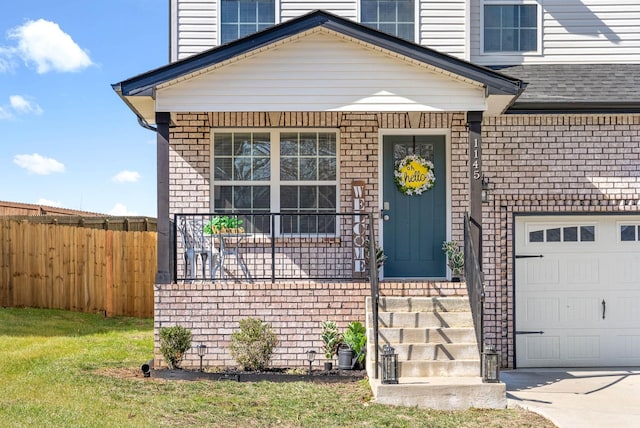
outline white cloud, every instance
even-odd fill
[[[55,172],[64,172],[65,168],[64,164],[52,158],[47,158],[35,153],[30,155],[26,154],[16,155],[13,160],[15,164],[33,173],[40,175],[48,175]]]
[[[14,66],[14,62],[12,58],[14,54],[14,49],[8,48],[0,47],[0,73],[5,73],[13,70]]]
[[[61,207],[62,205],[61,201],[57,201],[49,200],[44,198],[40,198],[37,202],[38,205],[42,205],[54,207]]]
[[[18,41],[17,54],[28,64],[35,63],[39,75],[50,71],[67,72],[79,71],[93,64],[87,52],[78,46],[68,33],[64,32],[57,23],[41,19],[35,21],[28,21],[23,25],[10,31],[9,36]]]
[[[109,214],[115,216],[133,216],[137,215],[137,213],[133,211],[129,211],[127,207],[124,204],[120,203],[116,203],[114,207],[109,211]]]
[[[134,171],[123,170],[117,174],[112,178],[112,181],[119,183],[125,183],[130,182],[128,183],[136,182],[139,180],[141,176],[138,172]]]
[[[30,97],[26,97],[21,95],[11,95],[9,98],[9,104],[0,105],[0,120],[5,120],[14,119],[17,114],[34,114],[39,115],[43,113],[43,109],[34,101],[32,101]]]
[[[9,97],[11,107],[17,112],[22,113],[31,113],[39,115],[43,112],[41,107],[36,103],[31,101],[24,97],[20,95],[13,95]]]

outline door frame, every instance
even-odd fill
[[[373,214],[377,216],[378,222],[378,245],[384,249],[383,232],[384,222],[381,215],[383,204],[383,187],[384,183],[383,170],[383,136],[398,135],[404,136],[409,135],[431,135],[444,136],[445,142],[446,188],[446,215],[446,239],[451,241],[451,232],[452,228],[451,221],[451,197],[452,182],[451,159],[451,130],[448,128],[402,128],[398,129],[392,128],[379,128],[378,133],[378,169],[379,173],[378,180],[378,213]],[[446,269],[447,274],[445,279],[451,280],[451,272],[448,265]],[[380,277],[384,279],[384,264],[380,272]],[[443,279],[439,277],[435,278],[419,278],[422,279]]]

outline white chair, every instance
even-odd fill
[[[183,217],[178,226],[182,239],[184,249],[185,267],[185,272],[190,280],[197,279],[197,259],[199,255],[202,262],[202,279],[207,279],[206,272],[206,266],[208,263],[210,277],[212,280],[215,273],[214,267],[214,261],[217,257],[218,252],[212,244],[211,239],[207,239],[203,231],[204,223],[200,220],[190,220]],[[215,262],[217,267],[217,260]]]

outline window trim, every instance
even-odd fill
[[[526,245],[545,245],[549,244],[562,245],[575,245],[582,244],[589,245],[598,243],[598,241],[600,230],[600,226],[598,222],[582,222],[578,221],[572,222],[558,222],[550,223],[543,222],[527,223],[525,229],[525,239]],[[578,239],[575,241],[564,241],[564,228],[575,227],[579,229],[582,227],[594,227],[594,241],[586,241],[581,239],[581,232],[578,230]],[[547,239],[546,232],[552,229],[560,229],[560,241],[548,241]],[[544,241],[531,241],[531,232],[542,231],[543,233]]]
[[[222,17],[222,0],[216,0],[215,4],[216,8],[215,15],[216,13],[216,25],[215,42],[215,46],[220,46],[222,43],[221,39]],[[281,0],[274,0],[274,25],[278,25],[281,21]]]
[[[480,55],[485,56],[512,57],[535,56],[541,56],[543,51],[542,47],[543,39],[543,7],[540,0],[482,0],[480,7],[480,23],[479,27],[480,37]],[[485,52],[485,45],[484,35],[485,31],[485,22],[484,11],[486,5],[535,5],[537,14],[537,49],[534,51],[514,51],[492,52]]]
[[[228,183],[232,185],[246,186],[265,185],[270,187],[270,207],[269,212],[286,215],[286,212],[282,213],[280,197],[280,187],[285,186],[299,186],[322,185],[335,186],[336,191],[335,212],[340,212],[341,194],[340,130],[336,128],[308,128],[292,127],[290,128],[210,128],[209,169],[209,190],[210,194],[209,205],[212,212],[216,211],[214,185],[221,183]],[[214,148],[215,135],[219,133],[270,133],[270,140],[271,154],[270,158],[271,176],[269,180],[260,181],[234,180],[216,182],[214,164],[215,159]],[[280,136],[284,133],[334,133],[336,138],[336,180],[311,180],[281,181],[280,176]],[[313,238],[340,237],[340,229],[336,228],[336,234],[326,234],[320,233],[312,234]],[[284,236],[276,226],[275,236]],[[306,234],[286,234],[286,236],[298,236]]]
[[[616,222],[616,243],[619,245],[638,245],[640,242],[640,221],[630,221],[620,220]],[[635,240],[630,240],[626,241],[621,239],[621,230],[622,226],[635,226],[636,232]]]

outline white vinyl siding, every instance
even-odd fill
[[[357,17],[357,0],[333,0],[329,1],[323,0],[314,0],[310,1],[298,0],[281,0],[281,21],[284,22],[293,18],[306,14],[315,10],[322,10],[355,21]]]
[[[217,37],[218,2],[209,0],[171,0],[171,39],[170,58],[172,62],[182,59],[210,48],[216,45]]]
[[[637,62],[640,54],[640,4],[637,0],[584,0],[580,1],[570,0],[538,1],[542,8],[541,39],[540,53],[507,55],[483,54],[481,50],[481,41],[482,25],[481,14],[482,0],[471,0],[471,60],[475,63],[487,65],[502,65],[528,63],[621,63]]]
[[[464,59],[468,59],[467,36],[467,13],[468,9],[465,0],[441,0],[439,1],[421,1],[419,5],[420,9],[419,14],[419,28],[418,28],[420,44],[451,55]]]
[[[173,112],[184,111],[453,111],[486,110],[484,88],[436,72],[345,39],[325,29],[310,32],[237,61],[221,66],[211,73],[204,73],[171,86],[161,87],[157,90],[156,110]]]
[[[460,58],[468,59],[468,41],[465,36],[468,27],[467,4],[468,0],[420,0],[416,7],[415,39],[417,43]],[[220,44],[218,29],[219,22],[219,0],[171,0],[171,61],[182,59]],[[309,1],[299,0],[276,0],[276,23],[284,22],[316,10],[323,10],[354,21],[359,21],[359,0],[313,0]]]

